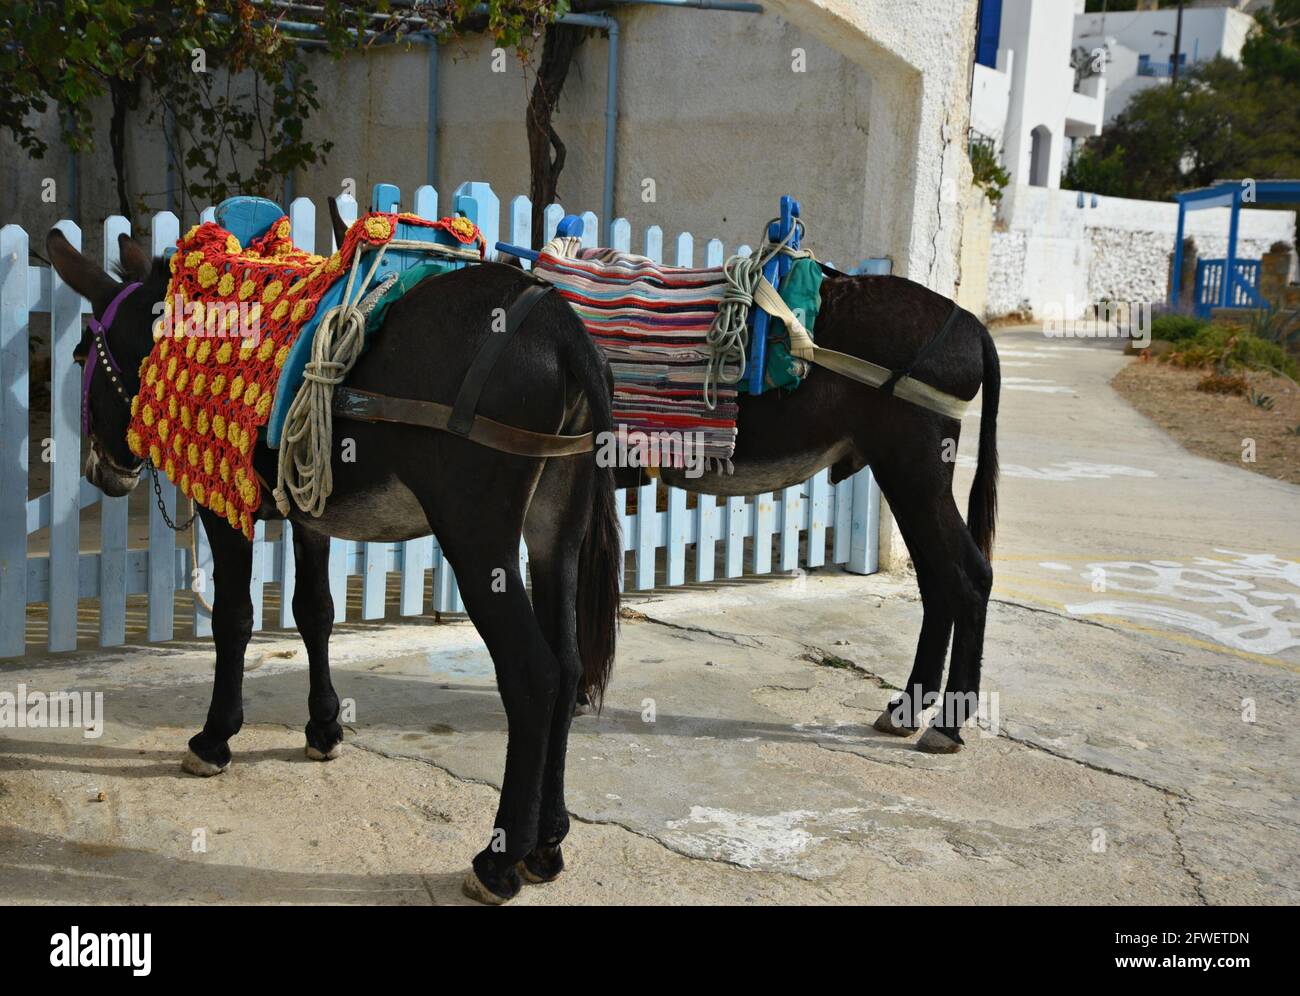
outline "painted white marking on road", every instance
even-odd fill
[[[1038,566],[1055,571],[1068,571],[1072,569],[1069,566],[1065,564],[1057,562],[1040,562]]]
[[[1000,470],[1002,477],[1061,482],[1088,479],[1106,479],[1117,477],[1156,478],[1156,474],[1149,470],[1121,465],[1092,463],[1084,461],[1061,461],[1037,469],[1013,463],[1001,463]],[[977,465],[977,458],[959,453],[957,461],[959,467],[974,469]]]
[[[1227,550],[1215,550],[1233,559],[1197,557],[1190,566],[1174,561],[1122,561],[1089,563],[1079,577],[1089,580],[1102,570],[1107,593],[1114,591],[1164,598],[1203,607],[1197,610],[1155,602],[1108,598],[1065,605],[1066,610],[1076,615],[1109,615],[1192,631],[1230,648],[1261,655],[1271,655],[1300,646],[1300,562],[1283,560],[1271,554],[1250,554]]]
[[[1053,380],[1049,379],[1014,377],[1004,377],[1001,381],[1002,388],[1006,390],[1054,394],[1073,394],[1076,389],[1058,384]]]

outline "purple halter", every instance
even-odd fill
[[[88,436],[90,421],[89,396],[92,379],[97,365],[102,362],[119,392],[125,399],[126,394],[121,382],[122,373],[108,346],[106,335],[115,317],[118,307],[131,293],[142,285],[138,281],[124,287],[115,297],[105,310],[102,319],[97,319],[92,315],[88,323],[93,339],[90,353],[83,365],[81,420],[82,436]]]

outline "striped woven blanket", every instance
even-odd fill
[[[664,267],[648,258],[611,249],[581,249],[576,238],[556,238],[543,249],[533,271],[555,285],[605,352],[614,376],[614,414],[624,466],[671,466],[693,470],[707,462],[728,468],[736,441],[737,393],[735,385],[718,383],[716,408],[710,409],[704,399],[704,380],[712,351],[706,339],[726,286],[722,270]]]

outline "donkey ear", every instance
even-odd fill
[[[48,233],[46,241],[47,254],[55,270],[66,283],[89,301],[97,309],[105,307],[121,286],[100,267],[84,257],[66,238],[57,227]]]
[[[118,238],[119,246],[119,256],[123,274],[129,281],[143,281],[149,276],[152,266],[152,260],[150,254],[133,239],[124,233],[120,233]]]
[[[328,199],[328,208],[336,245],[341,247],[346,237],[348,226],[342,218],[338,210],[336,199],[331,195]]]

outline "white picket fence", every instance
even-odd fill
[[[211,559],[200,527],[195,545],[198,559],[177,542],[149,494],[148,543],[138,548],[128,544],[128,501],[141,498],[106,498],[80,475],[79,368],[70,361],[90,306],[47,267],[30,264],[29,235],[17,225],[5,225],[0,236],[0,659],[25,654],[30,611],[38,622],[43,605],[50,652],[77,648],[79,601],[93,600],[98,611],[98,646],[117,646],[128,640],[128,598],[143,595],[147,605],[143,631],[129,636],[153,642],[175,638],[177,593],[198,589],[210,596]],[[802,485],[750,498],[700,496],[692,509],[683,490],[667,488],[666,511],[657,511],[660,485],[654,480],[638,490],[635,512],[628,514],[626,493],[617,493],[626,553],[632,553],[631,589],[655,588],[660,550],[664,551],[661,584],[686,584],[688,560],[694,559],[693,582],[819,567],[829,560],[859,574],[875,572],[879,492],[867,470],[833,487],[824,471]],[[453,575],[433,537],[400,543],[332,542],[329,566],[338,622],[348,618],[347,579],[360,578],[360,619],[384,618],[390,574],[399,574],[397,612],[403,616],[462,610]],[[266,523],[257,523],[252,581],[255,629],[263,629],[265,588],[279,585],[277,626],[292,627],[293,552],[287,523],[280,537],[266,538]],[[30,314],[42,312],[51,317],[50,434],[33,449],[29,438]],[[501,203],[486,183],[471,182],[457,187],[442,213],[462,212],[479,225],[490,247],[503,237]],[[317,251],[316,205],[298,197],[288,209],[296,245]],[[511,200],[504,215],[508,242],[530,248],[531,203],[523,196]],[[155,255],[176,244],[179,220],[168,211],[153,215],[149,239]],[[50,466],[50,491],[29,500],[29,460],[32,454]],[[128,220],[114,215],[103,225],[104,258],[116,262],[118,234],[131,234]],[[424,218],[439,218],[438,194],[426,185],[416,190],[411,209]],[[100,517],[98,548],[82,549],[82,515],[97,505]],[[674,242],[674,265],[696,265],[696,239],[682,232]],[[664,236],[658,225],[645,229],[639,251],[662,263]],[[396,187],[378,185],[371,206],[393,211],[401,199]],[[632,228],[625,218],[611,225],[613,246],[632,250]],[[211,623],[198,597],[192,599],[193,634],[209,635]],[[703,245],[703,265],[721,265],[725,247],[715,238]],[[598,218],[584,213],[584,244],[597,245]],[[176,488],[164,479],[162,495],[171,517],[177,518]],[[566,212],[559,204],[546,209],[548,238]],[[31,553],[31,537],[48,529],[48,553]],[[57,226],[80,249],[83,237],[75,224],[65,221]],[[346,220],[356,219],[356,200],[346,196],[339,205]],[[327,233],[318,249],[330,249],[333,235]]]

